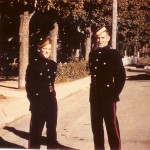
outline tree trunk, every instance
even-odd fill
[[[24,89],[25,87],[25,79],[26,69],[28,64],[28,60],[29,46],[29,23],[31,16],[29,13],[30,12],[25,12],[21,15],[20,16],[20,21],[19,36],[20,40],[19,41],[20,46],[19,59],[19,75],[18,88],[20,89]]]
[[[91,27],[89,27],[85,30],[88,32],[85,40],[85,59],[87,62],[89,58],[89,54],[91,49]]]
[[[113,14],[112,19],[113,17],[112,24],[112,48],[115,49],[116,49],[116,39],[117,35],[116,37],[117,33],[117,0],[113,0]]]
[[[50,36],[52,40],[52,50],[51,59],[56,62],[57,62],[57,44],[58,30],[58,25],[55,21],[54,25],[54,29],[50,31]]]

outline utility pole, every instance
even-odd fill
[[[116,45],[117,33],[117,0],[113,0],[113,10],[112,23],[112,48],[115,49],[116,49]]]

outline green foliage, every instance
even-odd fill
[[[67,63],[62,63],[64,64],[60,63],[58,64],[57,73],[56,82],[65,82],[74,80],[82,78],[87,76],[88,74],[87,66],[87,62],[83,61],[78,62],[80,61],[78,61],[74,62],[76,61],[72,62],[74,61]]]
[[[112,20],[111,18],[112,16],[112,2],[108,0],[94,0],[92,1],[85,1],[84,4],[84,8],[87,14],[86,23],[89,26],[95,26],[95,27],[99,26],[99,25],[104,23],[109,24],[111,24]]]
[[[134,0],[129,0],[131,1],[124,1],[124,2],[119,4],[118,7],[118,24],[119,38],[119,42],[123,42],[127,44],[127,45],[131,44],[136,46],[139,48],[143,46],[145,44],[149,42],[150,28],[150,24],[149,26],[150,19],[149,12],[150,10],[148,6],[148,1],[144,1],[141,3],[138,2]]]
[[[18,40],[19,42],[19,15],[25,11],[34,12],[35,10],[35,13],[31,19],[30,24],[30,46],[35,44],[34,39],[32,44],[31,34],[34,38],[37,32],[46,32],[53,27],[54,22],[57,22],[59,26],[59,39],[62,43],[62,45],[66,45],[62,49],[71,53],[72,47],[79,41],[84,41],[86,34],[86,28],[91,27],[93,33],[103,23],[107,24],[111,27],[112,19],[112,5],[113,1],[107,0],[4,0],[0,3],[1,15],[1,28],[0,32],[1,36],[0,46],[0,50],[5,53],[6,52],[12,57],[18,57],[19,45]],[[137,1],[139,0],[124,0],[121,2],[119,1],[118,2],[118,41],[119,45],[129,45],[131,44],[141,48],[144,44],[149,42],[150,28],[149,24],[150,20],[149,9],[149,0]],[[77,31],[77,28],[80,28],[80,32]]]
[[[55,7],[57,11],[58,11],[60,16],[64,19],[70,16],[72,16],[74,20],[77,20],[81,17],[85,17],[84,15],[87,13],[83,10],[84,6],[84,3],[79,1],[79,0],[74,1],[72,0],[58,0],[56,1],[55,2]]]

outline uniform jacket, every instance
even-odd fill
[[[42,58],[37,54],[38,55],[34,55],[29,64],[26,71],[26,86],[27,96],[30,102],[30,110],[36,112],[44,113],[48,113],[48,109],[50,109],[52,101],[54,101],[56,100],[55,96],[56,96],[54,88],[54,83],[56,75],[57,68],[57,64],[54,61],[43,58]]]
[[[106,103],[109,102],[115,102],[119,101],[119,95],[121,92],[123,88],[125,81],[126,73],[125,75],[125,70],[123,66],[122,60],[117,50],[113,50],[111,49],[107,46],[108,47],[100,48],[95,49],[97,50],[92,50],[89,55],[89,65],[91,77],[90,94],[90,101],[92,102],[97,101]]]

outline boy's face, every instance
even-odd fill
[[[110,39],[110,37],[106,31],[104,31],[104,32],[97,36],[97,43],[98,47],[102,48],[108,45],[108,43]]]
[[[52,45],[50,44],[49,44],[45,46],[41,48],[40,47],[40,52],[41,56],[47,59],[50,57]]]

